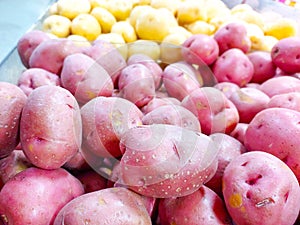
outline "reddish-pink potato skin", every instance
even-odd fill
[[[249,124],[245,123],[238,123],[235,128],[230,134],[230,136],[231,136],[238,140],[239,141],[243,144],[244,144],[246,130],[247,130]]]
[[[161,106],[168,105],[180,105],[181,103],[178,99],[171,97],[157,97],[157,93],[155,97],[144,106],[141,109],[141,111],[145,114],[146,114],[157,108]]]
[[[111,225],[131,225],[135,224],[144,225],[151,225],[151,219],[145,207],[144,202],[139,195],[123,187],[116,187],[114,188],[109,188],[85,194],[78,197],[69,202],[59,213],[54,222],[54,225],[82,225],[88,223],[92,224]]]
[[[239,118],[240,118],[239,122],[244,123],[249,123],[253,118],[256,114],[264,109],[266,109],[270,100],[269,96],[267,95],[263,92],[255,88],[244,87],[232,93],[230,97],[229,98],[233,103],[236,107],[239,113]]]
[[[85,158],[82,153],[81,148],[80,148],[78,152],[70,159],[63,165],[63,167],[70,171],[81,171],[85,170],[90,169],[90,167],[88,163],[86,162]]]
[[[233,48],[237,48],[241,50],[245,53],[249,52],[251,48],[251,41],[247,34],[247,30],[244,24],[239,22],[232,22],[220,27],[214,34],[214,38],[217,42],[219,47],[219,52],[220,56],[222,54],[229,49]]]
[[[236,225],[264,224],[265,225],[293,225],[296,220],[299,213],[300,205],[300,190],[298,181],[292,171],[278,158],[268,153],[259,151],[255,151],[242,154],[231,161],[224,171],[223,182],[223,194],[226,206],[228,211]]]
[[[120,147],[123,154],[120,163],[117,182],[128,187],[141,195],[158,198],[165,198],[185,196],[194,192],[204,183],[208,181],[215,173],[217,168],[217,162],[216,157],[218,149],[210,138],[206,135],[182,128],[178,126],[162,124],[155,124],[139,126],[129,129],[122,137],[120,141]]]
[[[181,105],[191,111],[195,115],[197,116],[200,123],[202,132],[207,135],[220,132],[226,133],[230,133],[234,129],[236,125],[239,121],[239,115],[237,110],[233,103],[220,91],[218,89],[211,87],[204,87],[197,89],[183,99]]]
[[[219,48],[218,44],[214,38],[208,35],[204,34],[195,34],[187,38],[187,39],[182,45],[182,55],[185,61],[191,64],[201,65],[211,65],[218,58],[219,52]]]
[[[118,79],[122,69],[124,69],[127,65],[125,60],[117,48],[116,48],[110,43],[106,41],[102,40],[95,40],[92,45],[93,46],[88,47],[82,51],[85,54],[92,58],[106,70],[110,76],[113,82],[115,87],[117,87],[118,83]]]
[[[107,179],[102,176],[95,171],[93,170],[89,170],[87,171],[83,171],[75,175],[77,179],[79,179],[83,185],[85,192],[86,193],[87,193],[100,190],[107,188]]]
[[[231,48],[220,55],[220,56],[216,61],[212,67],[212,70],[218,82],[231,82],[236,84],[241,87],[245,86],[246,84],[250,82],[253,76],[254,70],[253,64],[252,63],[245,53],[241,50],[237,48]]]
[[[168,124],[175,125],[188,129],[193,130],[197,132],[201,132],[201,128],[200,123],[198,119],[192,112],[185,108],[179,105],[174,105],[168,104],[170,105],[164,105],[159,107],[144,115],[142,119],[142,123],[145,125],[156,124]]]
[[[130,56],[127,60],[127,65],[136,64],[134,63],[139,63],[147,67],[150,71],[153,77],[155,84],[156,91],[161,86],[162,78],[162,74],[163,70],[162,69],[152,58],[147,55],[143,54],[138,54],[138,53]]]
[[[163,84],[165,89],[169,96],[173,97],[179,100],[180,101],[189,94],[196,89],[202,86],[201,79],[200,75],[194,67],[184,62],[176,62],[178,63],[173,63],[167,66],[164,70],[162,76]]]
[[[210,225],[230,225],[231,221],[230,217],[225,207],[223,200],[212,190],[204,185],[198,189],[198,190],[191,194],[187,196],[177,198],[173,198],[161,199],[159,202],[159,216],[160,224],[163,225],[177,224],[180,225],[197,225],[201,224]]]
[[[275,95],[288,93],[293,92],[300,92],[300,80],[294,77],[288,76],[280,76],[278,77],[274,77],[269,79],[264,82],[259,86],[259,90],[263,91],[266,94],[270,97],[272,97]]]
[[[79,106],[74,96],[67,90],[61,87],[49,85],[44,85],[33,90],[24,106],[20,122],[20,138],[24,153],[32,164],[43,169],[55,169],[60,167],[64,164],[76,154],[80,147],[82,139],[82,126]]]
[[[0,159],[0,182],[2,181],[3,185],[4,184],[18,173],[32,166],[32,165],[28,160],[22,151],[18,150],[13,150],[10,155],[2,159]]]
[[[75,97],[79,103],[84,104],[90,100],[98,96],[104,96],[108,97],[111,96],[114,88],[113,82],[110,76],[105,69],[94,60],[90,57],[84,54],[80,53],[75,53],[66,57],[64,61],[60,77],[61,77],[61,82],[63,87],[70,91]]]
[[[300,37],[290,37],[279,40],[275,45],[274,45],[271,51],[271,54],[272,60],[276,66],[287,73],[293,74],[294,73],[300,72],[300,59],[299,55],[300,47]]]
[[[97,97],[88,102],[81,108],[81,112],[83,128],[83,138],[82,151],[84,155],[90,152],[102,157],[119,157],[122,155],[119,147],[119,142],[122,134],[131,128],[142,124],[142,118],[143,114],[137,106],[131,102],[125,99],[117,97]]]
[[[60,80],[59,76],[46,70],[39,68],[30,68],[22,72],[22,73],[19,78],[17,84],[23,91],[27,96],[35,89],[40,86],[47,85],[51,85],[60,86]]]
[[[38,30],[33,30],[24,34],[19,40],[17,44],[17,50],[22,63],[26,68],[29,68],[29,60],[32,53],[37,46],[44,41],[50,40],[50,37],[45,32]]]
[[[42,225],[47,225],[52,224],[57,214],[62,207],[70,201],[84,193],[83,187],[79,180],[65,170],[61,168],[53,170],[47,170],[31,167],[19,173],[8,181],[1,190],[0,195],[0,210],[1,220],[8,222],[4,224],[23,225],[27,224]]]
[[[144,65],[139,63],[135,63],[127,66],[121,71],[118,82],[118,86],[122,97],[130,101],[140,108],[148,104],[148,102],[152,100],[155,96],[155,82],[150,70]]]
[[[205,185],[211,189],[215,192],[220,196],[222,196],[222,180],[224,172],[224,171],[227,166],[233,159],[247,151],[246,150],[245,147],[239,141],[228,135],[223,133],[215,133],[211,135],[210,136],[219,149],[218,155],[217,156],[218,162],[218,166],[217,170],[215,174]]]
[[[63,62],[66,57],[67,56],[71,54],[81,52],[81,49],[73,43],[73,41],[65,39],[51,39],[46,41],[45,41],[38,45],[33,51],[29,59],[29,67],[32,68],[41,68],[58,75],[60,75],[61,70],[63,65]]]
[[[16,147],[19,143],[19,123],[21,115],[23,108],[27,101],[27,97],[23,91],[17,86],[13,84],[6,82],[0,82],[0,111],[1,109],[0,116],[0,158],[8,156]]]
[[[219,90],[224,93],[224,94],[228,99],[231,95],[231,94],[239,90],[241,88],[238,85],[231,82],[221,82],[214,85],[214,89],[215,88]]]
[[[271,98],[268,104],[268,108],[276,108],[274,107],[282,108],[286,108],[294,110],[300,112],[300,92],[291,92],[289,93],[276,95]]]
[[[251,80],[251,82],[260,84],[269,79],[275,76],[276,72],[276,68],[277,68],[273,62],[271,56],[269,52],[261,51],[254,51],[247,54],[247,55],[254,67],[254,71],[253,76]]]
[[[274,155],[285,162],[291,169],[295,174],[299,181],[300,179],[300,155],[299,142],[300,128],[299,124],[300,120],[300,112],[293,110],[282,108],[269,108],[262,111],[256,115],[250,123],[246,131],[245,138],[245,147],[250,151],[258,150],[266,152]]]

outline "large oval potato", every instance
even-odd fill
[[[130,129],[122,135],[120,142],[121,151],[124,153],[121,159],[118,174],[118,179],[116,182],[126,186],[130,189],[145,196],[160,198],[178,197],[190,194],[197,190],[202,184],[206,182],[215,174],[217,167],[217,162],[216,157],[218,149],[210,138],[206,135],[173,125],[161,124],[155,124],[151,125],[144,125],[135,127]]]
[[[27,224],[42,225],[46,225],[53,224],[55,218],[57,214],[63,206],[73,199],[85,193],[80,181],[64,169],[60,168],[52,170],[47,170],[31,167],[19,173],[8,181],[1,190],[0,195],[0,217],[6,224],[23,225]]]
[[[59,168],[76,154],[80,148],[82,137],[82,126],[79,106],[74,96],[67,90],[61,87],[49,85],[39,87],[32,91],[23,109],[23,110],[20,122],[20,138],[23,150],[31,163],[38,167],[45,169],[52,169]]]
[[[299,213],[300,205],[300,190],[298,181],[292,171],[278,158],[268,153],[257,151],[253,151],[242,154],[231,161],[225,169],[223,179],[223,195],[227,209],[235,224],[242,225],[254,224],[275,225],[293,225],[296,220]]]
[[[151,219],[147,211],[141,196],[123,187],[116,187],[114,188],[109,188],[89,193],[82,195],[71,201],[60,210],[54,222],[54,225],[81,225],[85,224],[118,225],[131,225],[135,224],[144,225],[151,225]]]
[[[21,115],[23,108],[27,101],[27,97],[23,91],[17,86],[13,84],[5,82],[0,82],[0,111],[1,109],[0,116],[0,158],[6,157],[15,149],[19,142],[19,123]]]

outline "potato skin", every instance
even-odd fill
[[[45,169],[55,169],[60,167],[75,155],[78,151],[80,147],[82,139],[82,126],[79,106],[73,95],[65,89],[57,86],[47,85],[35,89],[30,95],[23,109],[20,124],[20,138],[24,153],[27,156],[31,163],[38,167]]]
[[[201,224],[210,225],[222,224],[223,225],[231,225],[231,220],[229,215],[225,207],[223,200],[213,191],[209,188],[203,185],[196,191],[190,195],[178,198],[173,198],[161,199],[159,202],[159,216],[161,224],[162,225],[178,224],[183,225],[197,225]]]
[[[79,180],[65,170],[61,168],[53,170],[47,170],[31,167],[19,173],[8,181],[1,190],[0,195],[0,214],[4,221],[7,220],[7,224],[22,225],[28,224],[41,225],[46,225],[53,224],[54,219],[61,208],[71,200],[83,194],[84,190],[82,185]]]
[[[282,108],[268,108],[258,113],[249,124],[245,134],[245,138],[244,143],[247,150],[252,151],[258,150],[269,153],[277,157],[285,162],[292,170],[298,179],[300,181],[300,167],[299,169],[300,157],[299,141],[300,129],[299,124],[300,118],[300,114],[298,111]]]
[[[137,194],[123,187],[117,187],[113,188],[109,188],[89,193],[82,195],[71,201],[61,209],[54,222],[54,225],[81,225],[86,223],[102,225],[131,225],[135,224],[146,225],[151,225],[151,220],[141,197]]]
[[[299,213],[300,205],[300,193],[299,184],[293,172],[278,158],[268,153],[259,151],[254,151],[245,153],[232,160],[226,168],[224,172],[223,181],[223,194],[226,206],[235,224],[240,225],[259,224],[270,225],[278,224],[279,225],[293,225],[296,220]]]
[[[19,142],[19,123],[21,115],[23,108],[27,101],[27,97],[23,91],[17,86],[13,84],[5,82],[0,82],[0,110],[1,108],[0,117],[0,158],[6,157],[15,149]]]

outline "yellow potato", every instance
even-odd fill
[[[84,37],[80,35],[77,35],[74,34],[70,35],[66,38],[73,41],[77,46],[82,47],[87,47],[91,46],[91,43]]]
[[[237,20],[237,19],[230,15],[228,16],[217,16],[211,19],[208,23],[213,26],[215,27],[215,31],[219,29],[222,26],[228,23],[232,22],[236,22]]]
[[[273,47],[278,41],[279,40],[272,36],[265,35],[262,39],[258,40],[258,42],[256,44],[252,45],[252,49],[254,50],[258,50],[271,52],[271,51]]]
[[[141,5],[150,5],[151,4],[151,0],[131,0],[133,4],[133,7]]]
[[[58,14],[57,3],[56,1],[55,3],[53,3],[50,7],[48,11],[49,15],[51,15]]]
[[[258,25],[249,23],[245,23],[245,24],[247,31],[247,36],[250,38],[251,42],[251,48],[253,49],[257,49],[261,42],[264,37],[264,33],[263,31]]]
[[[110,0],[89,0],[92,8],[98,7],[107,8],[108,2]]]
[[[230,9],[225,5],[223,1],[219,0],[206,0],[205,5],[206,11],[207,21],[209,21],[217,16],[229,16],[231,13]]]
[[[150,6],[154,8],[163,8],[168,9],[174,16],[177,12],[178,8],[181,1],[182,0],[151,0]]]
[[[205,6],[205,2],[202,0],[187,0],[185,1],[180,3],[178,9],[177,14],[177,18],[178,22],[180,25],[187,24],[200,20],[206,21],[207,19],[207,14]]]
[[[187,38],[193,35],[192,34],[192,33],[185,28],[186,27],[180,26],[173,26],[175,27],[171,27],[169,31],[169,35],[166,36],[165,38],[166,38],[170,35],[173,34],[178,34],[183,35]]]
[[[133,3],[131,1],[127,0],[109,0],[107,5],[106,8],[113,14],[117,21],[124,20],[129,17],[131,11],[133,7]]]
[[[163,13],[163,11],[158,9],[152,9],[154,10],[149,10],[145,11],[138,17],[136,21],[135,28],[138,38],[148,40],[162,41],[169,33],[169,29],[173,26],[170,23],[170,17],[167,13]]]
[[[111,33],[116,33],[121,34],[126,43],[127,42],[132,42],[137,40],[137,37],[134,29],[132,25],[127,21],[119,21],[113,25],[111,29]]]
[[[50,15],[50,16],[46,18],[43,22],[42,26],[42,30],[46,32],[51,33],[61,38],[67,37],[70,33],[71,27],[71,20],[66,17],[58,15]]]
[[[173,33],[166,36],[160,45],[160,58],[163,63],[171,64],[183,60],[181,52],[181,45],[187,38],[185,34],[181,33]]]
[[[253,10],[253,9],[250,5],[246,4],[238,4],[231,9],[231,14],[237,13],[240,12],[244,12],[249,10]]]
[[[80,14],[72,20],[71,29],[71,33],[74,34],[80,35],[86,38],[87,40],[92,41],[96,39],[101,33],[101,27],[95,17],[89,14]]]
[[[153,10],[153,8],[151,6],[147,5],[139,5],[135,7],[134,7],[131,12],[128,19],[129,19],[130,24],[134,27],[135,27],[137,18],[139,18],[142,13],[147,12],[147,10]]]
[[[262,30],[264,26],[264,23],[262,15],[260,13],[253,10],[245,10],[247,11],[237,12],[232,15],[236,18],[246,22],[258,25]]]
[[[91,12],[90,14],[96,18],[102,29],[102,33],[108,33],[111,31],[111,27],[116,23],[116,19],[111,12],[109,12],[106,8],[100,7],[94,7]]]
[[[205,34],[209,35],[213,34],[215,30],[215,26],[204,21],[199,21],[201,20],[197,21],[196,21],[190,24],[186,25],[187,30],[188,30],[193,34]]]
[[[287,18],[282,18],[282,19],[274,21],[274,22],[267,23],[264,28],[264,32],[266,36],[267,35],[273,36],[279,40],[285,38],[289,37],[296,36],[298,31],[298,26],[295,20],[294,20]]]
[[[127,59],[128,52],[128,48],[122,35],[121,35],[117,33],[107,33],[105,34],[100,34],[97,38],[97,40],[103,40],[112,43],[118,50],[124,58],[125,59]]]
[[[154,60],[158,60],[160,57],[160,47],[158,43],[150,40],[138,40],[134,42],[128,44],[128,57],[129,57],[134,54],[144,54],[149,56],[150,57]]]
[[[66,17],[72,20],[73,19],[77,16],[83,13],[89,13],[91,9],[91,5],[89,0],[58,0],[57,3],[57,10],[58,14]]]

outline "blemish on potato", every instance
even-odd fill
[[[256,207],[258,208],[263,207],[269,204],[274,203],[275,203],[274,199],[270,197],[264,199],[263,200],[256,203],[255,206]]]
[[[229,205],[233,208],[238,208],[242,206],[243,200],[242,202],[242,197],[240,193],[233,193],[229,198]]]

